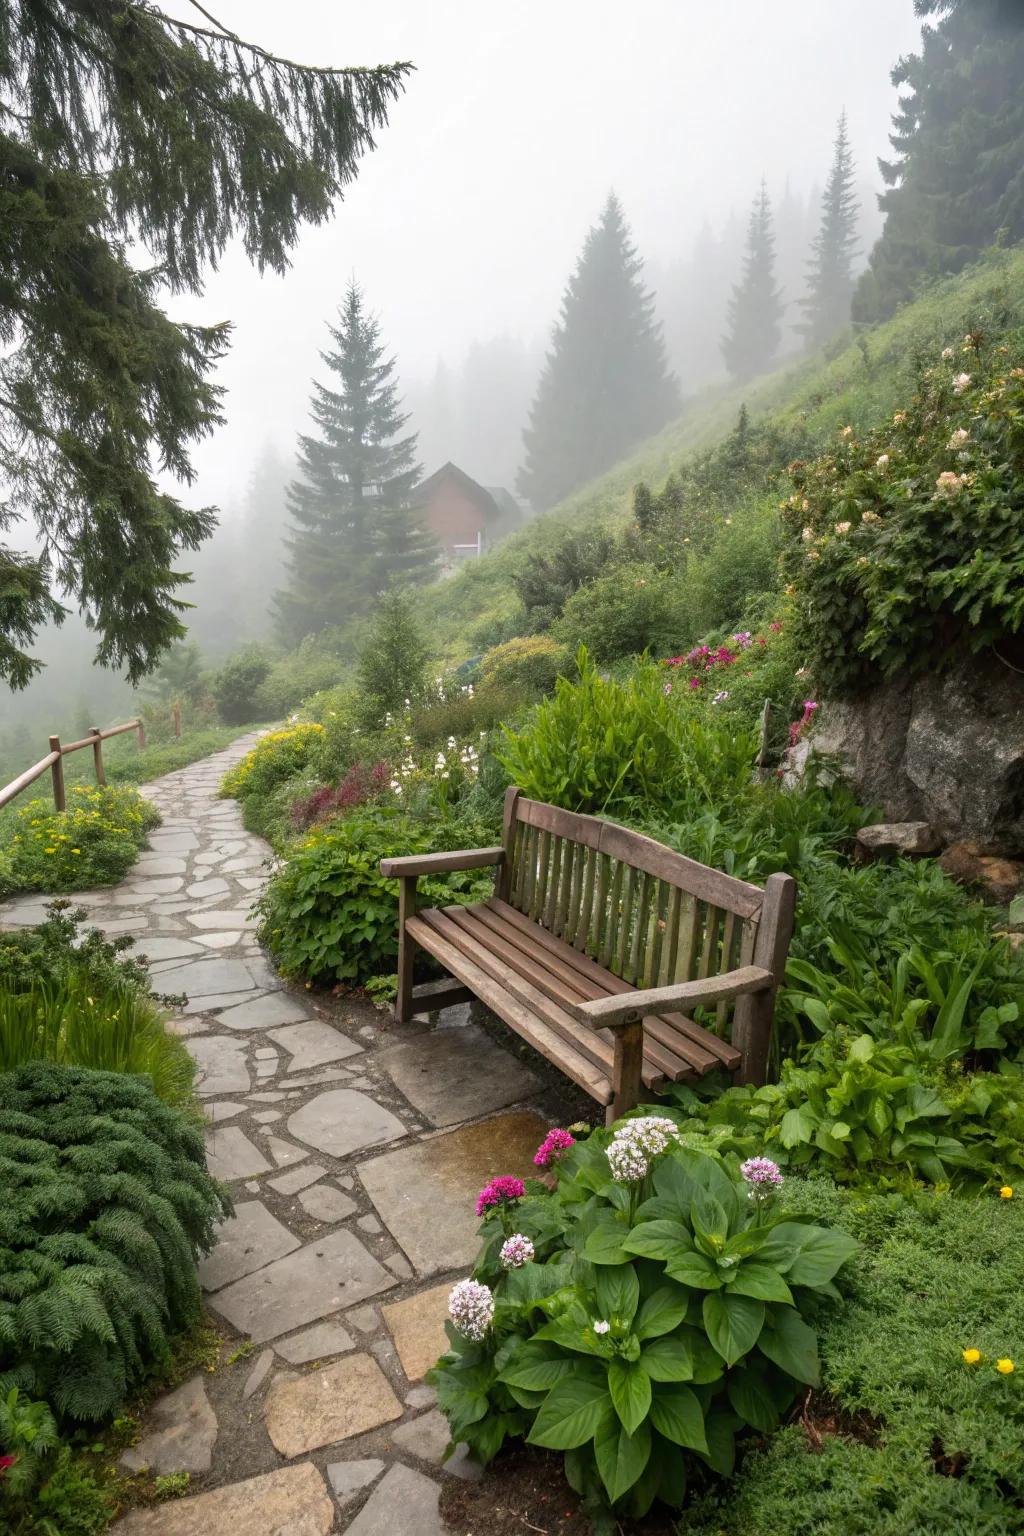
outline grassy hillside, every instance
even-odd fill
[[[957,344],[968,330],[997,328],[1024,323],[1024,251],[994,251],[967,273],[933,285],[889,322],[795,363],[742,388],[723,388],[692,399],[681,417],[630,456],[458,575],[424,590],[419,605],[424,624],[440,654],[449,661],[462,660],[488,642],[487,630],[516,613],[517,599],[510,578],[525,555],[557,540],[568,527],[602,523],[623,524],[628,516],[633,486],[642,479],[655,488],[690,458],[720,441],[733,427],[744,402],[754,421],[772,417],[783,424],[800,425],[816,443],[845,423],[864,431],[893,411],[903,399],[918,359],[934,357],[944,346]]]

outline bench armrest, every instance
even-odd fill
[[[380,864],[381,874],[386,878],[403,878],[465,870],[500,864],[505,858],[504,848],[495,847],[386,858]]]
[[[575,1005],[574,1012],[579,1020],[596,1028],[620,1028],[645,1016],[678,1010],[685,1007],[717,1003],[744,994],[767,990],[776,984],[773,972],[754,966],[747,966],[717,976],[661,987],[618,994]]]

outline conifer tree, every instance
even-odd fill
[[[660,324],[654,318],[654,298],[642,285],[642,263],[635,250],[617,196],[610,194],[597,224],[589,231],[581,255],[563,296],[561,310],[524,432],[525,462],[517,478],[518,489],[537,511],[546,510],[575,488],[611,466],[639,441],[658,430],[679,408],[678,386],[667,365]]]
[[[227,343],[227,329],[174,322],[159,307],[161,289],[194,291],[235,235],[256,265],[283,271],[303,223],[326,220],[400,89],[406,66],[354,70],[299,67],[227,32],[209,17],[209,26],[168,17],[148,0],[0,0],[0,551],[0,679],[23,688],[40,664],[28,651],[41,624],[65,614],[59,597],[72,596],[98,637],[97,660],[138,680],[182,634],[179,556],[197,548],[215,524],[213,508],[191,509],[154,481],[154,463],[189,484],[192,446],[220,421],[220,391],[209,375]],[[38,529],[38,553],[5,549],[2,535],[19,516]],[[153,271],[136,270],[129,258],[132,240],[140,240],[155,259]]]
[[[921,52],[901,59],[892,72],[893,84],[904,87],[890,138],[896,157],[878,162],[889,189],[878,198],[887,221],[854,293],[853,318],[864,323],[886,318],[913,293],[921,278],[959,271],[997,240],[1009,243],[1024,240],[1024,7],[1019,0],[914,0],[918,16],[941,18],[923,29]]]
[[[336,387],[314,381],[311,409],[319,434],[300,436],[299,476],[288,489],[291,532],[286,538],[288,583],[276,600],[282,634],[292,642],[365,611],[394,575],[408,582],[430,579],[438,554],[411,506],[412,491],[420,478],[415,435],[399,435],[408,418],[400,411],[394,358],[386,357],[377,319],[366,311],[361,290],[351,282],[336,325],[327,327],[334,346],[321,354]]]
[[[859,204],[854,189],[854,164],[848,136],[845,109],[840,116],[834,146],[833,160],[822,199],[821,227],[812,247],[813,255],[808,267],[807,294],[801,302],[806,318],[801,328],[811,348],[821,345],[849,322],[853,287],[852,264],[856,246]]]
[[[729,372],[738,380],[743,381],[769,369],[779,349],[783,308],[781,294],[775,279],[775,241],[770,203],[766,186],[764,180],[753,204],[748,225],[747,242],[741,279],[733,288],[727,311],[727,331],[722,341],[722,353]]]

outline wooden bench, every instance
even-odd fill
[[[511,788],[505,799],[503,842],[500,847],[384,859],[380,871],[400,881],[398,987],[395,1018],[405,1023],[415,1011],[476,997],[605,1107],[609,1123],[668,1082],[693,1080],[721,1066],[743,1083],[764,1083],[775,1002],[792,932],[796,882],[786,874],[770,875],[764,889],[708,868],[632,830],[526,798]],[[480,903],[417,911],[418,876],[496,865],[495,895]],[[413,958],[417,944],[437,959],[452,979],[413,986]],[[714,1030],[690,1016],[695,1008],[715,1012]]]

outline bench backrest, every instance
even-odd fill
[[[575,813],[524,797],[513,787],[506,795],[504,837],[505,858],[498,891],[505,901],[634,987],[651,987],[715,975],[754,961],[758,930],[765,907],[765,890],[702,865],[643,835],[589,815]],[[723,1024],[729,1005],[719,1005]]]

